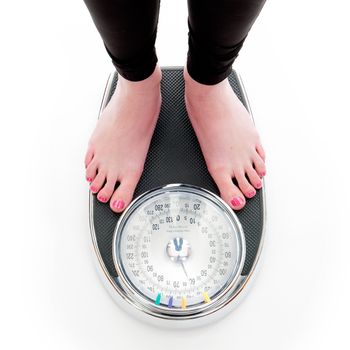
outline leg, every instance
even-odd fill
[[[265,175],[265,156],[258,133],[247,111],[232,90],[227,79],[232,70],[232,64],[236,58],[247,36],[249,31],[262,8],[265,0],[188,0],[189,15],[188,20],[189,32],[187,66],[184,71],[185,85],[185,98],[187,110],[198,139],[210,173],[219,188],[221,196],[233,209],[241,209],[245,204],[245,196],[249,198],[256,194],[256,190],[262,186],[260,177]],[[232,178],[237,180],[237,186],[233,183]]]
[[[159,13],[160,0],[142,1],[144,0],[84,0],[84,1],[101,36],[105,47],[117,71],[125,78],[131,81],[139,81],[144,79],[151,75],[155,68],[157,61],[156,51],[154,46],[156,38],[157,28]]]
[[[154,45],[155,43],[159,10],[159,0],[146,1],[140,0],[84,0],[95,24],[103,40],[104,45],[115,67],[119,74],[117,86],[111,99],[98,119],[97,124],[88,144],[88,149],[85,156],[86,178],[90,183],[91,190],[101,202],[110,202],[111,209],[116,212],[121,212],[131,201],[135,188],[143,171],[144,163],[160,110],[161,100],[160,88],[161,70],[157,63],[157,59]]]

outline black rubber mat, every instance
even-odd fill
[[[153,188],[172,183],[184,183],[191,184],[205,188],[220,196],[219,191],[208,171],[197,139],[186,112],[184,100],[184,84],[182,67],[168,67],[162,69],[163,75],[161,90],[163,99],[160,114],[145,163],[143,172],[134,194],[134,198]],[[262,237],[264,214],[264,205],[262,189],[259,189],[254,197],[246,200],[246,204],[242,210],[235,211],[242,225],[245,234],[247,251],[245,264],[241,275],[247,275],[251,269],[255,260]],[[97,198],[96,194],[92,194],[93,222],[97,244],[106,268],[113,278],[117,275],[113,265],[112,252],[112,240],[115,227],[120,216],[109,208],[109,203],[101,203]],[[248,103],[245,98],[236,73],[234,69],[228,79],[234,91],[246,107]],[[113,78],[113,83],[110,91],[106,91],[108,103],[116,87],[118,75],[115,71]],[[233,183],[238,184],[234,178]]]

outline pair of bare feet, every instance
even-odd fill
[[[89,142],[85,158],[86,178],[90,183],[90,188],[93,193],[97,193],[98,200],[105,203],[110,201],[110,208],[116,212],[122,212],[132,199],[134,191],[142,173],[149,146],[160,111],[161,101],[160,83],[162,74],[158,64],[151,76],[144,80],[136,82],[129,81],[119,75],[116,89],[111,99],[100,116]],[[197,82],[190,77],[185,66],[184,72],[186,108],[203,153],[209,172],[219,189],[221,198],[235,210],[243,208],[247,198],[253,197],[262,185],[261,178],[266,174],[265,155],[258,133],[247,111],[234,93],[227,79],[215,85],[204,85]],[[233,183],[232,178],[236,178],[238,187]]]

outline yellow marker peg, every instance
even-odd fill
[[[185,297],[182,297],[181,307],[182,309],[186,309],[187,304],[186,299]]]
[[[209,296],[206,292],[202,292],[203,297],[206,303],[209,303],[211,300]]]

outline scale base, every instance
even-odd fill
[[[159,117],[150,145],[143,172],[134,193],[133,199],[154,188],[174,183],[190,184],[204,188],[220,196],[219,190],[209,173],[197,139],[187,114],[184,99],[183,67],[162,67],[162,80],[161,85],[162,105]],[[174,323],[188,326],[193,325],[202,325],[213,320],[217,315],[226,313],[236,305],[246,289],[247,282],[251,280],[261,253],[265,228],[266,215],[265,208],[265,188],[264,179],[262,179],[263,184],[254,197],[246,200],[246,205],[240,210],[235,212],[243,228],[246,242],[246,257],[236,295],[223,310],[200,318],[185,320],[178,322],[164,318],[157,318],[138,310],[132,305],[127,303],[113,263],[112,250],[113,235],[117,222],[121,215],[112,211],[109,206],[109,202],[103,203],[98,200],[96,194],[89,192],[90,220],[90,225],[94,254],[102,280],[114,299],[130,313],[162,326],[168,325],[174,328]],[[228,78],[233,90],[252,116],[248,100],[241,79],[234,69]],[[99,115],[109,101],[116,87],[118,76],[117,72],[113,70],[108,79],[100,109]]]

